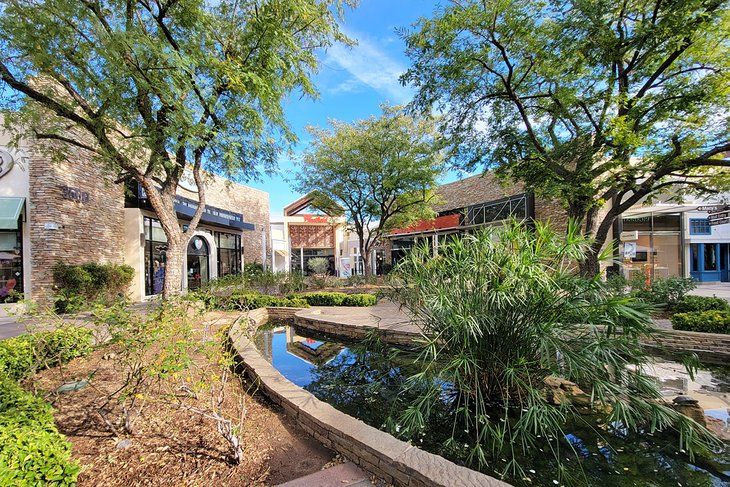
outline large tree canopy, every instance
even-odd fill
[[[729,183],[726,168],[730,161],[722,156],[730,150],[728,115],[730,106],[729,47],[730,20],[726,1],[718,0],[555,0],[551,1],[501,0],[490,2],[459,0],[438,11],[433,19],[420,19],[414,31],[404,33],[413,65],[402,79],[418,88],[414,107],[444,113],[442,128],[460,166],[470,168],[483,164],[501,174],[521,181],[540,194],[560,198],[571,216],[581,222],[585,234],[595,239],[592,251],[582,265],[584,274],[597,273],[597,257],[617,216],[634,204],[670,187],[707,192]],[[607,214],[598,210],[612,202]]]
[[[438,151],[434,120],[430,118],[414,118],[404,113],[400,107],[383,106],[383,116],[365,119],[352,124],[333,121],[330,129],[308,128],[314,139],[304,156],[297,182],[297,189],[303,192],[313,192],[317,195],[314,204],[331,214],[344,211],[348,223],[358,236],[365,274],[369,275],[371,271],[367,256],[385,233],[396,227],[404,225],[429,214],[429,203],[433,196],[432,189],[442,169],[442,154]]]
[[[205,205],[203,169],[242,179],[274,164],[279,151],[295,139],[283,115],[282,100],[294,90],[309,96],[317,94],[310,78],[318,65],[316,49],[347,39],[340,32],[336,21],[345,0],[0,0],[0,87],[7,128],[22,128],[39,139],[50,140],[57,155],[68,149],[87,151],[98,162],[142,184],[168,238],[168,260],[165,293],[180,292],[183,250],[189,236],[196,228]],[[180,230],[173,203],[177,185],[186,167],[192,167],[201,203],[186,232]]]

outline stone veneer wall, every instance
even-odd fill
[[[43,306],[51,303],[54,292],[53,287],[52,267],[58,260],[70,264],[80,264],[89,262],[112,263],[124,263],[124,191],[122,185],[116,184],[104,169],[92,161],[90,155],[79,149],[70,150],[68,159],[63,161],[53,161],[36,146],[29,153],[29,217],[28,224],[31,248],[31,298]],[[80,202],[64,199],[62,188],[65,184],[90,194],[87,202]],[[47,224],[58,224],[58,229],[46,229]]]
[[[509,484],[454,463],[442,457],[427,452],[400,440],[336,409],[285,378],[263,357],[247,337],[258,327],[270,319],[291,319],[296,312],[294,308],[262,308],[251,311],[232,326],[229,335],[230,344],[249,378],[257,382],[265,394],[305,431],[325,446],[334,450],[380,479],[397,486],[424,487],[507,487]]]
[[[271,263],[270,246],[270,206],[268,193],[251,187],[235,183],[219,176],[209,176],[206,181],[206,203],[219,208],[233,211],[243,214],[244,221],[255,225],[255,230],[242,232],[242,243],[244,255],[244,263],[262,263],[263,250],[266,250],[266,264],[270,267]],[[193,200],[197,200],[197,192],[192,192],[179,187],[178,194]]]

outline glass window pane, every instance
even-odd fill
[[[155,220],[151,220],[151,240],[158,242],[167,242],[167,238],[161,225],[159,221]]]

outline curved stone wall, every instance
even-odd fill
[[[297,309],[288,308],[253,309],[234,323],[229,332],[230,345],[237,354],[247,375],[259,384],[264,393],[274,402],[280,405],[288,416],[312,436],[322,443],[386,482],[399,486],[428,487],[501,487],[509,484],[470,469],[455,464],[439,456],[424,451],[362,422],[336,409],[288,380],[263,358],[249,338],[256,328],[270,319],[292,320]]]

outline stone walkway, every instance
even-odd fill
[[[366,473],[354,464],[350,462],[346,462],[279,485],[278,487],[364,487],[372,487],[372,483]]]
[[[298,317],[330,322],[353,327],[367,327],[387,330],[419,333],[419,328],[412,321],[405,311],[397,305],[386,299],[382,299],[374,307],[313,307],[297,312]]]
[[[725,299],[730,301],[730,283],[713,283],[709,284],[701,284],[694,290],[689,293],[689,294],[701,296],[714,296]]]

